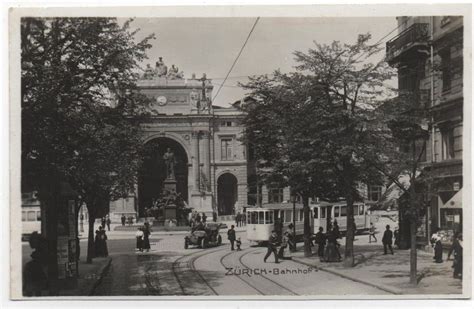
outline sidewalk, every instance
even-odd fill
[[[60,296],[91,296],[95,288],[99,285],[100,281],[107,270],[110,266],[112,259],[111,257],[99,258],[94,258],[92,264],[86,264],[86,258],[81,256],[81,259],[79,263],[79,276],[77,284],[77,287],[73,289],[63,290],[60,291]]]
[[[309,258],[304,257],[303,247],[300,247],[298,252],[292,254],[293,260],[300,263],[318,268],[321,270],[329,272],[351,280],[372,286],[393,294],[440,294],[444,295],[451,294],[462,294],[462,280],[452,278],[452,261],[446,261],[446,253],[443,257],[445,261],[439,264],[433,262],[433,254],[418,250],[417,254],[418,284],[417,288],[409,286],[410,250],[394,250],[394,254],[383,255],[383,247],[380,242],[376,243],[368,244],[365,236],[358,237],[354,245],[355,257],[355,266],[352,268],[346,268],[340,263],[329,263],[321,262],[316,255],[317,246],[313,247],[313,256]],[[341,246],[340,251],[343,256],[344,251],[344,246]]]

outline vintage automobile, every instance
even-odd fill
[[[193,230],[189,235],[185,236],[184,248],[188,249],[190,245],[198,246],[201,248],[205,248],[218,246],[222,244],[222,238],[219,232],[222,224],[212,222],[211,223],[207,223],[200,228]]]

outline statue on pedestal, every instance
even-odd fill
[[[167,148],[167,152],[164,154],[163,158],[165,162],[166,166],[166,179],[175,179],[174,170],[174,166],[176,162],[176,160],[173,153],[170,148]]]
[[[168,69],[166,65],[165,65],[163,60],[162,57],[159,57],[159,61],[156,62],[154,74],[155,74],[155,77],[160,77],[167,76],[168,72]]]
[[[150,65],[151,64],[147,64],[147,66],[144,73],[143,77],[144,78],[142,79],[149,80],[153,79],[154,75],[154,72]]]
[[[178,67],[175,67],[174,63],[169,70],[167,76],[168,79],[183,79],[184,77],[184,73],[181,71],[180,73]]]

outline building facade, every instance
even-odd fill
[[[213,106],[211,102],[213,86],[211,81],[205,77],[185,79],[182,73],[172,74],[173,66],[168,73],[160,72],[159,68],[145,72],[143,79],[138,81],[138,87],[141,93],[152,99],[152,116],[150,121],[142,124],[144,131],[144,142],[148,156],[144,161],[144,165],[139,175],[135,196],[111,202],[110,213],[113,221],[119,221],[122,214],[128,215],[132,213],[141,217],[145,216],[145,210],[151,207],[160,194],[163,181],[167,175],[164,170],[163,155],[169,149],[174,153],[175,165],[176,190],[191,208],[210,217],[215,213],[219,216],[229,216],[242,210],[247,204],[247,148],[239,141],[244,129],[239,121],[245,116],[238,108]]]
[[[423,172],[428,180],[426,199],[429,203],[426,216],[429,230],[440,229],[453,232],[462,230],[462,196],[463,176],[462,172],[463,136],[463,18],[459,16],[425,16],[421,17],[398,17],[399,33],[396,37],[386,43],[386,52],[387,62],[398,69],[398,83],[400,91],[409,91],[415,93],[418,104],[422,104],[428,111],[429,119],[428,127],[430,132],[423,161]]]

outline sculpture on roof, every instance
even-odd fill
[[[167,75],[168,71],[168,69],[163,60],[162,57],[159,57],[159,61],[156,62],[155,67],[155,76],[158,77],[162,77]]]

